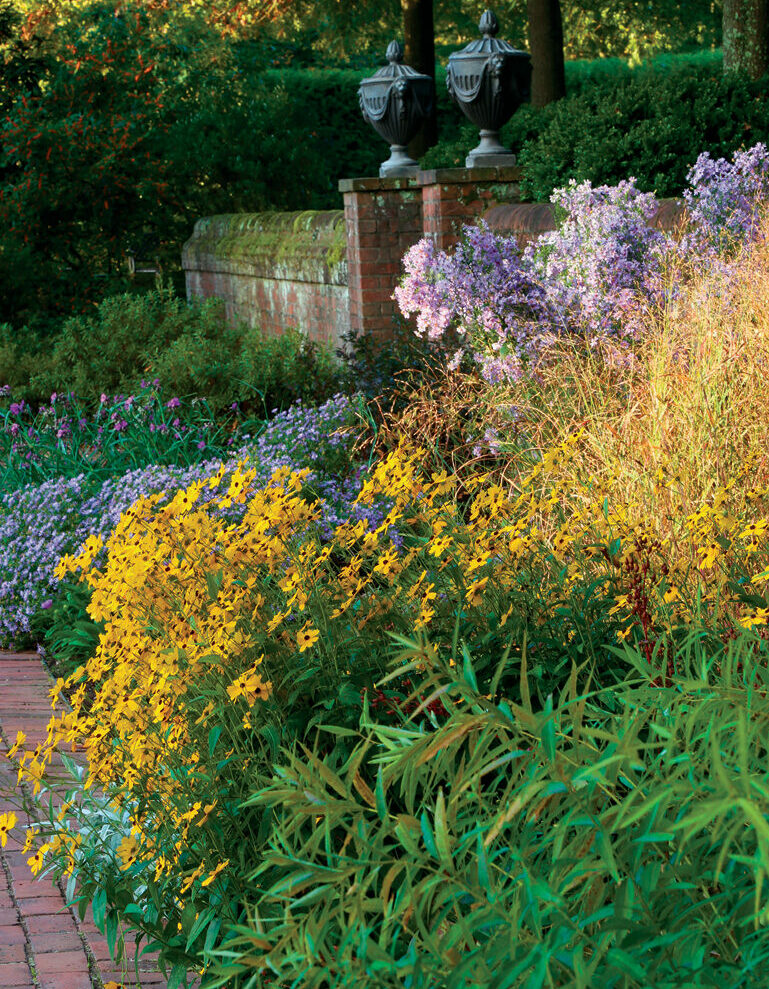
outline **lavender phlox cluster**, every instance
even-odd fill
[[[93,481],[83,475],[70,479],[60,478],[0,495],[0,542],[4,550],[0,563],[0,641],[7,644],[20,634],[29,630],[31,617],[51,595],[54,584],[53,571],[60,557],[80,546],[90,533],[93,519],[83,514],[82,507],[93,495]]]
[[[0,561],[0,643],[8,644],[29,632],[34,615],[58,592],[53,572],[61,555],[77,552],[90,535],[110,536],[123,512],[141,497],[163,491],[169,500],[177,490],[215,474],[223,461],[209,458],[191,466],[149,465],[103,481],[92,475],[55,479],[0,495],[0,542],[5,550]],[[352,504],[361,488],[363,469],[352,457],[353,430],[356,421],[354,401],[339,394],[317,409],[299,404],[274,417],[257,439],[245,439],[225,462],[228,473],[243,459],[258,470],[256,484],[266,484],[277,468],[311,469],[306,483],[324,503],[320,535],[327,534],[341,521],[366,517],[376,527],[388,509],[385,505],[363,506]],[[244,508],[233,505],[231,519],[238,522]],[[205,488],[201,501],[214,496]]]
[[[769,151],[764,143],[758,143],[749,149],[737,151],[730,162],[725,158],[714,159],[707,153],[701,154],[686,176],[690,187],[684,193],[684,199],[693,229],[687,239],[690,250],[695,251],[730,253],[762,235],[762,220],[769,194]]]
[[[438,250],[430,238],[423,238],[408,250],[403,259],[405,275],[400,284],[395,288],[394,295],[404,316],[416,315],[416,333],[431,340],[439,340],[454,320],[454,303],[452,292],[454,266],[453,259],[446,252]]]
[[[429,239],[418,242],[404,257],[405,276],[394,294],[404,315],[417,314],[417,332],[434,340],[443,337],[450,328],[455,331],[489,383],[518,380],[526,366],[536,365],[563,333],[581,333],[593,343],[609,335],[628,334],[635,302],[640,291],[650,292],[667,246],[666,236],[648,225],[658,206],[653,196],[639,191],[633,179],[613,187],[574,183],[553,193],[553,201],[563,215],[556,231],[546,234],[522,253],[514,237],[496,235],[484,224],[464,229],[462,239],[452,253],[437,250]],[[456,354],[450,366],[456,366],[460,354]]]
[[[465,349],[472,353],[488,381],[517,378],[521,374],[522,361],[536,346],[538,334],[546,322],[547,308],[543,288],[524,262],[514,237],[498,237],[483,222],[476,226],[467,226],[453,253],[437,250],[430,238],[424,238],[408,251],[404,259],[405,276],[394,293],[403,315],[417,315],[417,333],[433,341],[442,339],[450,328],[456,335],[461,348],[454,353],[453,364],[457,363]]]
[[[704,264],[728,279],[733,249],[761,236],[763,215],[769,194],[769,150],[762,144],[735,154],[731,162],[702,154],[689,173],[690,188],[684,194],[691,230],[678,239],[653,227],[652,220],[660,205],[653,194],[640,191],[633,178],[611,187],[573,181],[550,197],[559,214],[556,230],[544,234],[521,253],[514,237],[494,235],[484,224],[464,229],[463,238],[452,253],[438,250],[429,238],[421,241],[404,256],[405,274],[394,295],[404,316],[416,315],[416,332],[432,340],[445,340],[451,330],[461,343],[448,365],[456,369],[465,353],[471,354],[489,383],[518,380],[524,368],[532,368],[552,351],[552,345],[565,333],[581,336],[593,347],[611,345],[613,354],[627,357],[627,348],[647,323],[648,310],[675,302],[681,291],[681,271]]]
[[[615,186],[594,186],[588,181],[579,184],[572,180],[567,186],[554,191],[551,201],[562,216],[555,231],[545,233],[525,250],[524,257],[544,285],[555,328],[560,327],[585,335],[592,343],[608,336],[631,335],[634,331],[632,315],[639,294],[649,292],[661,267],[668,245],[668,237],[649,225],[659,206],[654,194],[640,192],[632,178]]]

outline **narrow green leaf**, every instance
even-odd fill
[[[556,740],[553,707],[553,698],[551,693],[547,698],[544,709],[545,719],[541,727],[541,740],[543,748],[548,758],[551,762],[555,761],[556,755]]]
[[[463,658],[463,676],[466,681],[477,694],[479,691],[477,680],[474,671],[471,658],[467,646],[463,644],[462,650]]]
[[[378,768],[375,789],[375,797],[377,814],[382,822],[386,821],[387,813],[387,808],[385,796],[382,765],[380,764]]]
[[[105,925],[105,932],[108,949],[113,960],[116,960],[116,943],[118,931],[118,914],[116,910],[111,910],[106,914]]]
[[[449,837],[446,819],[446,809],[443,788],[441,787],[438,792],[435,811],[435,839],[440,859],[446,869],[453,871],[453,859],[451,854]]]
[[[181,963],[176,963],[172,968],[167,985],[167,989],[178,989],[186,981],[187,975],[187,969],[185,965]]]
[[[209,757],[212,757],[224,726],[220,724],[215,726],[209,731],[208,740]]]
[[[436,858],[440,857],[436,846],[435,841],[427,812],[423,811],[420,818],[420,823],[423,839],[428,852]]]
[[[92,902],[92,907],[94,922],[100,932],[104,933],[105,916],[106,908],[106,890],[103,888],[99,888],[94,895]]]
[[[477,849],[476,854],[477,858],[478,882],[482,889],[488,893],[490,892],[490,879],[488,858],[480,830],[477,835]]]

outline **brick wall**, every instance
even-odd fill
[[[456,243],[463,226],[474,222],[493,206],[503,203],[520,203],[520,169],[516,167],[485,167],[470,169],[461,168],[423,171],[418,174],[418,182],[422,189],[423,221],[424,234],[431,237],[438,248],[445,249]]]
[[[312,338],[340,345],[344,333],[388,334],[397,315],[392,292],[402,273],[402,255],[422,237],[428,235],[443,249],[455,241],[463,224],[473,222],[492,205],[518,201],[519,170],[510,168],[427,170],[412,178],[368,178],[344,180],[340,184],[345,211],[227,215],[200,219],[182,253],[188,297],[222,297],[229,321],[241,319],[270,333],[280,333],[289,327],[299,327]]]
[[[397,316],[392,292],[402,273],[402,257],[422,236],[430,236],[440,249],[452,246],[464,225],[483,217],[494,231],[515,235],[525,244],[555,226],[551,204],[520,204],[518,168],[495,168],[422,171],[413,178],[371,178],[342,180],[344,211],[228,215],[200,220],[182,252],[188,296],[218,296],[224,300],[229,320],[242,319],[275,335],[295,326],[314,339],[340,346],[347,331],[387,336]],[[681,219],[680,201],[664,200],[653,224],[670,230]]]
[[[356,333],[387,334],[392,328],[395,310],[392,294],[403,270],[401,260],[406,251],[423,236],[421,191],[414,180],[403,178],[344,179],[339,185],[343,195],[347,243],[347,258],[351,329]]]
[[[207,218],[197,222],[192,237],[184,246],[182,257],[188,298],[217,296],[224,301],[228,321],[242,320],[271,334],[280,334],[289,328],[300,328],[312,339],[340,346],[343,334],[350,328],[350,308],[347,284],[346,238],[343,210],[288,213],[234,214]]]

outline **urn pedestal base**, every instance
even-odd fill
[[[407,152],[407,146],[393,144],[390,149],[391,153],[390,158],[381,165],[379,171],[380,178],[397,177],[408,177],[415,176],[420,167],[418,163],[409,156]]]
[[[517,159],[515,155],[511,152],[504,154],[495,154],[477,153],[473,151],[467,157],[465,161],[466,168],[471,169],[490,167],[515,167]]]
[[[516,163],[516,157],[509,149],[504,147],[499,138],[499,131],[480,130],[480,144],[470,152],[466,159],[465,164],[467,169],[487,167],[514,167]]]

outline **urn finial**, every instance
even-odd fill
[[[499,23],[497,18],[492,10],[486,9],[480,18],[479,27],[480,33],[485,37],[496,37],[499,31]]]
[[[386,54],[387,61],[392,64],[398,63],[402,63],[404,58],[404,50],[401,44],[396,40],[392,40],[387,47]]]

